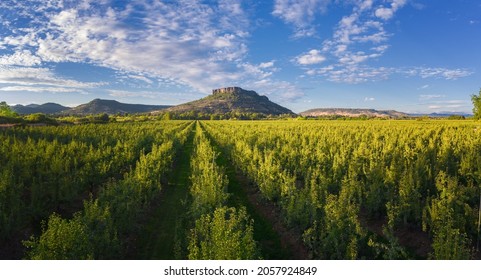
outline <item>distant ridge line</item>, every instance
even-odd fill
[[[299,113],[301,116],[308,117],[333,116],[355,117],[366,116],[370,117],[399,118],[409,117],[409,115],[405,113],[400,112],[393,110],[378,110],[372,109],[350,108],[315,108]]]

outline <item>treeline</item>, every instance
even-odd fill
[[[281,115],[277,115],[258,113],[253,112],[251,113],[247,112],[235,111],[224,113],[205,113],[197,111],[191,111],[179,113],[180,112],[164,112],[158,114],[159,119],[168,120],[252,120],[275,119],[283,119],[295,117],[295,115],[285,114]]]
[[[205,126],[211,134],[230,151],[232,161],[255,183],[266,199],[273,201],[279,205],[284,213],[286,223],[303,231],[303,239],[314,258],[333,259],[383,258],[390,259],[416,257],[427,257],[437,259],[468,259],[474,256],[476,243],[479,238],[478,218],[481,176],[481,144],[480,131],[475,123],[437,122],[433,123],[399,122],[388,123],[344,122],[318,122],[314,123],[270,122],[243,123],[238,122],[206,122]],[[398,237],[400,230],[429,236],[428,255],[416,256],[415,249]],[[380,220],[384,229],[377,232],[373,225]]]

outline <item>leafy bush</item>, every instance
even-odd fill
[[[245,208],[238,209],[234,208],[221,207],[216,209],[212,214],[206,214],[201,216],[195,223],[195,228],[191,230],[191,236],[189,246],[189,259],[194,260],[204,259],[205,260],[250,260],[259,258],[257,247],[253,237],[253,220],[249,219],[247,214]]]

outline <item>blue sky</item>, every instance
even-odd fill
[[[168,1],[143,0],[123,1],[98,0],[1,0],[0,5],[0,100],[12,104],[22,104],[54,102],[69,106],[79,105],[95,98],[113,99],[129,103],[176,105],[206,96],[216,87],[239,86],[266,95],[272,100],[297,112],[319,107],[338,107],[392,109],[411,113],[452,112],[471,112],[470,94],[478,94],[481,87],[481,3],[476,0],[287,0],[257,1],[250,0]]]

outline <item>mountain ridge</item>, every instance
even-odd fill
[[[11,106],[12,110],[19,114],[23,115],[30,114],[40,113],[47,114],[57,114],[63,111],[71,109],[72,108],[61,105],[57,103],[49,102],[42,104],[34,104],[22,105],[16,104],[18,105]]]
[[[409,117],[409,115],[405,113],[392,110],[379,110],[373,109],[351,108],[316,108],[305,111],[298,114],[305,117],[313,117],[332,116],[355,117],[359,117],[363,116],[385,118],[402,118]]]
[[[80,105],[62,112],[62,114],[75,115],[101,114],[99,113],[113,114],[142,113],[146,113],[158,110],[162,110],[167,108],[171,106],[165,105],[154,105],[134,104],[122,103],[115,100],[98,99],[98,98],[84,104]]]
[[[225,87],[212,90],[212,94],[200,99],[171,107],[165,110],[167,112],[179,113],[194,112],[206,114],[224,114],[232,112],[247,113],[256,113],[268,115],[280,115],[284,114],[295,115],[291,110],[284,107],[269,100],[267,96],[260,95],[256,92],[251,90],[245,90],[239,87]]]
[[[38,113],[58,115],[77,115],[100,114],[104,113],[109,114],[144,113],[163,113],[167,112],[180,113],[184,113],[194,111],[198,113],[211,114],[224,114],[233,112],[244,113],[258,113],[268,115],[279,115],[286,114],[294,116],[297,115],[290,110],[269,100],[266,96],[260,95],[254,91],[250,90],[245,90],[239,87],[227,87],[212,90],[212,94],[200,99],[174,106],[166,105],[152,105],[121,103],[115,100],[95,99],[87,103],[72,108],[53,102],[48,102],[43,104],[13,105],[11,107],[15,112],[21,115],[25,115]],[[365,116],[383,118],[392,118],[421,117],[425,116],[435,118],[449,117],[454,115],[468,117],[472,116],[472,114],[461,112],[412,113],[406,113],[393,110],[383,110],[360,108],[314,108],[299,113],[298,115],[306,117],[327,117],[331,116],[354,117],[360,117]]]

